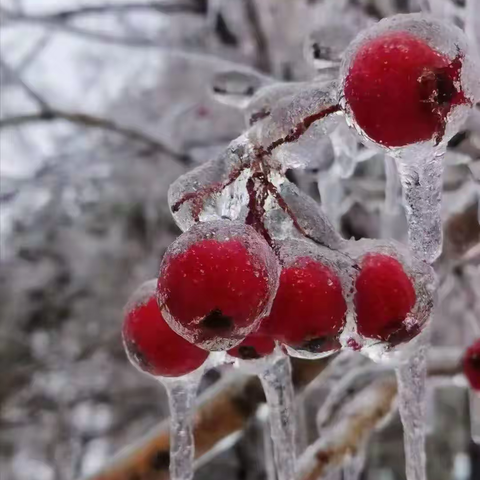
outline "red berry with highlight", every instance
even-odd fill
[[[130,361],[141,370],[154,376],[171,377],[177,377],[185,375],[197,369],[204,363],[208,356],[208,352],[197,347],[176,334],[163,319],[155,296],[156,280],[143,284],[134,294],[126,307],[122,333],[126,350]]]
[[[469,347],[466,352],[463,361],[463,367],[464,373],[468,380],[473,390],[480,391],[480,339],[479,339]]]
[[[357,331],[365,337],[377,339],[387,342],[400,343],[419,333],[415,328],[410,331],[404,320],[416,304],[416,294],[413,283],[398,260],[387,255],[373,253],[365,255],[360,263],[361,269],[355,284],[356,291],[354,301],[356,312]]]
[[[294,262],[283,269],[280,278],[280,285],[265,327],[275,339],[292,347],[304,349],[314,353],[329,350],[337,337],[344,327],[347,308],[339,278],[331,269],[320,262],[309,257],[298,257]]]
[[[225,350],[239,344],[246,336],[257,328],[261,319],[268,311],[278,284],[278,264],[274,253],[265,241],[252,227],[227,220],[198,224],[185,233],[169,248],[162,263],[158,285],[158,300],[166,319],[175,331],[191,342],[208,350]]]
[[[463,59],[459,54],[453,61],[446,56],[430,47],[424,40],[406,31],[391,31],[383,34],[360,45],[354,56],[345,80],[344,93],[347,107],[352,113],[356,123],[371,140],[388,147],[397,147],[433,139],[438,143],[443,137],[448,114],[455,106],[470,103],[461,88],[460,82]]]

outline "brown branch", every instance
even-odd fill
[[[347,387],[345,395],[338,395],[339,403],[335,408],[336,412],[327,426],[332,428],[330,432],[322,431],[323,444],[319,441],[307,450],[310,454],[310,463],[307,457],[302,457],[303,473],[308,475],[300,480],[309,480],[318,477],[308,476],[317,469],[324,472],[338,465],[366,439],[373,428],[383,421],[391,409],[396,393],[396,384],[393,373],[379,370],[378,377],[372,374],[372,379],[365,388],[356,389],[352,395]],[[200,398],[195,421],[194,435],[197,461],[211,455],[219,449],[220,442],[232,437],[243,430],[265,400],[263,390],[257,378],[240,374],[233,374],[210,389]],[[169,480],[168,468],[169,464],[169,440],[168,423],[164,422],[157,428],[126,451],[122,452],[98,473],[88,480]],[[451,377],[461,372],[460,352],[449,349],[432,349],[429,356],[429,377]],[[293,371],[293,381],[297,392],[312,382],[336,358],[340,359],[344,354],[316,361],[292,359]],[[362,395],[367,395],[373,387],[374,401],[360,401]],[[352,411],[351,405],[357,405],[357,401],[360,406],[355,411],[355,415],[342,413]],[[345,369],[345,362],[336,362],[340,370]],[[337,427],[341,424],[345,428],[339,437]],[[359,383],[352,374],[352,382]],[[372,369],[378,368],[371,363]],[[366,369],[359,369],[360,374]],[[340,423],[343,416],[346,420]]]
[[[155,150],[170,155],[182,163],[189,164],[189,157],[183,154],[174,151],[159,141],[133,128],[120,125],[111,120],[88,114],[75,112],[73,113],[53,108],[49,108],[35,113],[15,116],[4,118],[0,120],[0,128],[16,127],[30,124],[63,120],[79,125],[90,128],[97,128],[113,132],[135,141],[143,143]]]
[[[240,374],[233,374],[205,393],[200,399],[195,421],[194,435],[195,437],[196,459],[200,459],[204,455],[211,452],[221,441],[243,430],[265,400],[264,394],[260,382],[256,377]],[[99,473],[90,477],[90,480],[129,480],[134,478],[140,480],[168,480],[169,452],[169,440],[168,423],[164,422],[156,430],[123,453],[116,458]],[[326,367],[331,358],[314,361],[292,359],[294,385],[297,390],[301,389],[312,381]]]

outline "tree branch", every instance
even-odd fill
[[[8,117],[0,120],[0,129],[5,128],[44,122],[50,122],[60,120],[64,120],[69,122],[75,124],[90,128],[96,128],[114,132],[132,140],[144,143],[154,150],[167,154],[187,165],[190,161],[188,156],[174,151],[159,141],[133,128],[120,125],[111,120],[88,114],[76,112],[73,113],[49,107],[35,113]]]

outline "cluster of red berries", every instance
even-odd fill
[[[353,304],[356,328],[361,337],[395,345],[403,342],[418,334],[418,330],[409,329],[406,320],[416,303],[415,285],[400,262],[392,256],[381,253],[366,253],[356,263],[345,253],[335,252],[306,240],[297,239],[279,242],[275,252],[251,226],[225,220],[197,224],[183,234],[169,247],[162,261],[158,283],[148,282],[127,305],[123,333],[125,345],[131,359],[140,369],[157,376],[179,376],[199,368],[208,357],[208,351],[225,350],[232,356],[247,360],[268,356],[279,343],[297,351],[319,356],[341,349],[340,337],[346,325],[349,303]]]
[[[357,255],[340,246],[337,252],[316,244],[317,238],[280,241],[272,237],[265,224],[266,198],[271,194],[301,234],[306,232],[288,204],[268,178],[273,167],[267,163],[271,151],[282,143],[293,142],[315,121],[329,112],[323,110],[320,115],[308,117],[289,134],[267,148],[254,150],[254,161],[235,166],[224,183],[218,180],[214,165],[209,164],[203,184],[194,175],[187,183],[192,188],[173,202],[172,213],[177,215],[183,205],[192,201],[192,208],[187,221],[179,221],[187,230],[168,249],[163,259],[156,285],[143,288],[127,306],[123,331],[124,341],[130,358],[140,369],[157,376],[179,376],[197,369],[206,361],[209,351],[227,351],[232,356],[250,360],[269,355],[277,344],[284,345],[288,353],[319,356],[329,354],[345,346],[358,349],[376,342],[391,347],[408,341],[420,333],[424,321],[418,315],[418,305],[431,302],[431,293],[419,294],[420,276],[406,268],[405,259],[394,250],[367,248]],[[342,109],[353,124],[373,141],[386,147],[398,147],[433,139],[438,143],[442,140],[449,115],[454,107],[472,102],[463,90],[465,57],[458,41],[458,55],[446,55],[432,47],[433,41],[420,31],[426,26],[413,15],[404,19],[381,22],[366,35],[353,42],[342,67]],[[218,194],[247,172],[247,163],[253,172],[247,183],[248,203],[245,224],[228,220],[198,223],[207,197]],[[442,29],[431,20],[430,31],[440,37]],[[328,111],[337,112],[341,106],[336,105]]]

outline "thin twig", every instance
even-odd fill
[[[133,128],[120,125],[113,121],[108,119],[84,113],[76,112],[68,112],[50,107],[35,113],[27,114],[9,117],[0,120],[0,129],[37,123],[64,120],[71,123],[91,128],[97,128],[117,133],[127,138],[144,143],[156,150],[162,152],[171,156],[183,163],[189,163],[189,158],[187,155],[180,153],[174,151],[159,141]]]
[[[48,110],[51,108],[46,101],[34,90],[30,86],[22,77],[16,69],[12,67],[4,60],[0,58],[0,65],[7,73],[11,77],[28,93],[28,95],[34,99],[42,110]]]
[[[171,2],[164,2],[154,1],[134,3],[123,3],[119,4],[111,3],[107,3],[103,5],[88,5],[49,13],[33,14],[24,14],[17,12],[11,12],[3,7],[2,11],[13,20],[27,17],[33,20],[66,21],[83,16],[108,14],[113,13],[118,13],[137,12],[144,11],[163,14],[190,13],[197,14],[204,14],[205,10],[203,2],[184,1],[175,0]]]

